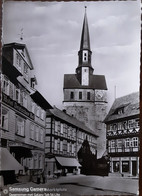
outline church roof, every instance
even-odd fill
[[[80,46],[80,50],[86,49],[90,50],[90,42],[89,31],[87,17],[86,12],[85,12],[83,25],[82,32],[81,41]]]
[[[80,84],[79,80],[77,78],[76,74],[65,74],[64,77],[64,89],[94,89],[107,90],[107,87],[105,77],[104,75],[90,75],[89,85],[88,86],[84,86]]]
[[[131,117],[132,116],[139,115],[140,111],[139,110],[139,92],[136,92],[132,93],[128,95],[121,97],[117,98],[114,102],[109,112],[104,121],[106,123],[113,121],[118,120],[125,118]],[[118,112],[121,110],[123,112]]]
[[[76,119],[75,117],[71,116],[57,108],[57,107],[54,106],[54,108],[47,111],[47,117],[52,115],[64,121],[69,123],[70,124],[83,130],[86,132],[90,133],[91,134],[96,137],[99,137],[90,129],[82,122]]]

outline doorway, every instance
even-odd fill
[[[132,161],[132,175],[135,176],[136,176],[137,172],[137,162],[136,161]]]

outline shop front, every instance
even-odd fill
[[[11,184],[17,182],[16,178],[16,174],[17,174],[21,171],[23,172],[24,171],[24,167],[18,162],[6,148],[0,147],[0,154],[2,158],[0,161],[1,165],[0,169],[0,173],[1,179],[2,177],[5,185],[10,183]]]
[[[57,177],[61,175],[65,175],[64,176],[68,174],[69,173],[75,174],[79,174],[80,172],[80,168],[81,166],[76,158],[60,157],[54,156],[56,157],[45,158],[45,170],[48,177],[50,176],[55,177],[55,176]]]
[[[138,176],[139,174],[139,157],[111,157],[110,160],[110,172],[113,173],[119,173],[123,176]]]

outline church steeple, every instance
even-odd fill
[[[87,18],[86,9],[87,8],[85,5],[85,12],[83,25],[82,32],[81,41],[80,46],[80,50],[81,50],[85,49],[90,50],[90,42],[89,31]]]
[[[83,25],[82,32],[81,36],[80,49],[78,53],[79,59],[78,67],[76,69],[77,77],[81,85],[85,85],[85,86],[89,85],[89,82],[90,74],[93,74],[93,70],[94,70],[91,65],[91,57],[92,53],[90,47],[90,40],[88,24],[86,10],[87,7],[85,5],[85,11]]]

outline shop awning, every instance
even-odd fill
[[[32,154],[31,149],[25,148],[27,147],[19,146],[11,146],[10,149],[10,151],[15,153],[17,157],[21,158],[22,157],[27,158],[31,158],[32,156]]]
[[[78,159],[72,158],[58,157],[56,157],[56,159],[59,163],[61,166],[68,167],[80,167],[81,166],[77,160]]]
[[[12,155],[6,148],[0,147],[0,171],[16,170],[16,171],[25,169],[23,167]]]

